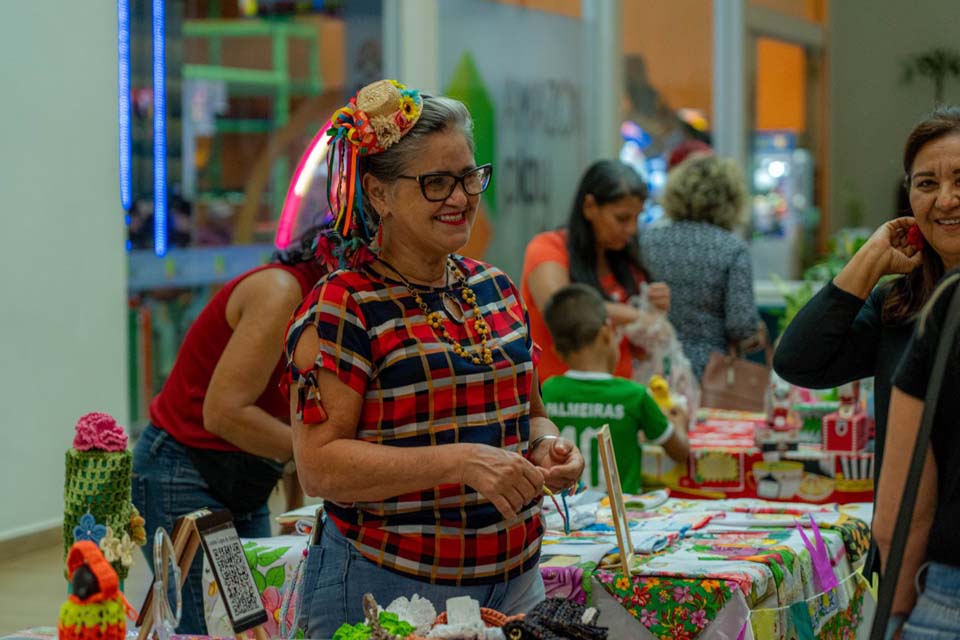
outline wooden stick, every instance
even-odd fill
[[[152,631],[153,615],[152,606],[143,612],[142,619],[142,624],[139,629],[137,637],[137,640],[147,640],[148,634]],[[151,584],[151,590],[152,588],[152,582]]]

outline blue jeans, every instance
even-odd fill
[[[331,522],[326,522],[319,545],[310,546],[307,558],[299,613],[298,626],[306,630],[306,638],[332,638],[336,629],[345,622],[356,623],[365,620],[361,602],[365,593],[372,593],[379,605],[386,607],[399,596],[412,597],[415,593],[431,601],[438,613],[446,610],[446,600],[453,597],[469,596],[478,601],[481,607],[488,607],[510,615],[527,612],[545,598],[544,585],[538,569],[533,569],[509,581],[490,585],[464,586],[435,585],[381,568],[364,558]]]
[[[924,585],[916,604],[903,628],[902,640],[960,640],[960,567],[951,566],[938,563],[929,563],[926,567]],[[917,576],[923,574],[923,567]]]
[[[133,469],[132,496],[133,502],[145,520],[148,542],[142,549],[152,572],[153,533],[161,526],[171,534],[177,517],[202,508],[214,510],[226,508],[210,494],[209,487],[191,462],[185,448],[164,431],[150,424],[138,440],[133,452]],[[202,551],[198,551],[191,566],[182,590],[183,611],[177,634],[206,635],[202,580]],[[240,538],[270,537],[269,507],[265,503],[261,508],[249,513],[233,515],[234,523]]]

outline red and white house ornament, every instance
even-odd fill
[[[840,405],[838,411],[824,416],[822,423],[822,443],[824,451],[839,452],[855,452],[863,450],[867,445],[869,437],[869,418],[859,406],[858,399],[858,383],[847,384],[840,387]]]

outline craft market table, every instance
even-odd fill
[[[715,501],[671,500],[653,511],[635,512],[627,505],[635,554],[627,576],[616,567],[599,568],[593,578],[656,638],[795,638],[856,638],[871,604],[865,601],[866,586],[856,569],[869,547],[869,508],[772,503],[746,499]],[[809,514],[817,524],[824,546],[818,550]],[[656,550],[650,548],[650,536],[669,536],[669,542],[656,541]]]
[[[625,498],[634,556],[628,577],[613,562],[617,548],[608,502],[592,491],[570,500],[571,522],[580,529],[565,535],[557,513],[547,511],[548,532],[544,539],[540,569],[549,596],[559,596],[579,602],[590,602],[601,610],[600,622],[631,635],[611,634],[611,638],[625,637],[686,639],[703,638],[856,638],[870,604],[862,578],[856,570],[869,546],[870,505],[814,505],[767,502],[754,499],[699,500],[668,499],[666,490]],[[281,631],[282,593],[288,589],[306,548],[307,536],[284,536],[244,541],[245,551],[268,614],[267,633],[273,638]],[[232,633],[212,575],[207,571],[204,588],[209,634],[230,637]],[[817,574],[817,551],[809,513],[818,526],[824,545],[821,555],[830,576]],[[295,611],[286,609],[286,627],[292,627]]]
[[[557,512],[547,512],[548,531],[543,542],[541,570],[549,594],[592,604],[602,612],[598,623],[611,628],[610,638],[671,639],[675,640],[811,638],[842,639],[865,637],[874,600],[857,570],[869,546],[870,505],[819,505],[762,501],[754,499],[697,500],[669,498],[665,489],[640,496],[624,496],[634,554],[628,575],[621,570],[611,511],[606,499],[591,491],[570,500],[570,519],[576,530],[564,534]],[[283,594],[292,584],[309,538],[304,534],[242,541],[269,619],[264,628],[269,637],[281,637],[282,630],[292,628],[295,611],[282,608]],[[204,590],[209,636],[230,638],[234,636],[210,571],[206,566]],[[48,640],[56,636],[53,628],[37,628],[2,639]]]

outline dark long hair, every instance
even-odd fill
[[[321,231],[322,231],[330,225],[316,225],[304,231],[299,241],[291,245],[286,249],[275,251],[271,256],[269,262],[274,264],[278,263],[288,266],[293,266],[299,264],[317,260],[316,251],[316,240]]]
[[[628,165],[617,160],[600,160],[590,166],[581,179],[573,203],[567,226],[567,243],[570,260],[570,280],[592,286],[603,293],[596,270],[597,256],[596,239],[592,224],[584,216],[584,199],[591,194],[598,205],[607,204],[630,196],[645,200],[648,194],[647,187],[639,174]],[[636,277],[638,273],[647,276],[640,260],[637,238],[633,237],[623,250],[606,252],[606,259],[616,281],[632,296],[639,292]]]
[[[883,304],[882,319],[885,324],[898,324],[912,320],[930,297],[945,271],[941,258],[929,244],[922,253],[922,264],[911,273],[898,278],[889,285],[889,291]],[[923,147],[929,143],[952,134],[960,134],[960,106],[944,106],[937,108],[916,125],[906,141],[903,158],[904,183],[908,193],[911,187],[910,176],[915,158]]]

